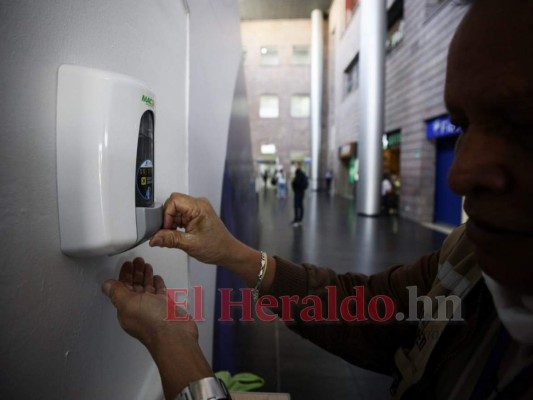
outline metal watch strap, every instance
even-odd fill
[[[175,400],[231,400],[231,397],[223,381],[220,380],[215,377],[207,377],[196,381],[192,382],[176,396]]]

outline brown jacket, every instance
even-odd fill
[[[438,283],[442,267],[452,261],[453,267],[460,264],[463,270],[478,268],[473,259],[473,248],[464,234],[464,228],[459,228],[451,234],[439,251],[425,256],[412,265],[396,265],[383,272],[370,276],[352,273],[339,275],[330,269],[320,268],[307,264],[297,265],[276,256],[277,267],[275,279],[269,294],[279,297],[296,295],[302,298],[311,294],[319,297],[323,304],[323,317],[327,315],[328,295],[326,287],[333,286],[337,289],[337,308],[345,297],[355,295],[355,287],[364,286],[365,311],[371,298],[378,295],[386,295],[394,301],[395,314],[401,312],[406,316],[410,315],[408,287],[417,287],[416,296],[428,295]],[[403,395],[402,399],[427,399],[470,398],[478,383],[501,328],[490,293],[481,279],[462,301],[462,322],[448,323],[437,341],[424,370],[422,378]],[[397,321],[395,317],[385,324],[371,321],[359,322],[304,322],[300,317],[300,311],[308,305],[292,305],[292,315],[295,321],[287,323],[290,328],[317,345],[355,365],[375,371],[401,378],[395,360],[395,353],[400,349],[410,349],[417,344],[418,322]],[[533,359],[530,349],[525,349],[511,340],[506,347],[505,356],[499,366],[496,381],[501,378],[502,384],[497,390],[504,393],[498,395],[490,383],[481,387],[488,390],[482,398],[533,398]],[[506,383],[509,379],[504,375],[517,366],[516,352],[519,347],[521,352],[520,367],[523,372]],[[354,314],[356,305],[351,303]],[[276,309],[277,314],[281,314],[281,309]]]

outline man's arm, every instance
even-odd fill
[[[198,344],[198,332],[196,324],[192,320],[186,321],[166,321],[167,299],[165,283],[160,276],[153,276],[152,267],[141,258],[137,258],[132,262],[125,262],[121,269],[119,280],[107,280],[102,285],[102,290],[110,299],[117,310],[117,317],[122,328],[129,334],[143,343],[152,356],[159,370],[166,399],[173,399],[191,382],[214,375]],[[176,308],[176,316],[186,316],[185,310]]]
[[[340,275],[330,269],[316,267],[308,264],[298,265],[277,257],[277,270],[269,293],[279,299],[285,296],[296,296],[301,300],[306,297],[315,296],[320,299],[323,321],[307,321],[308,314],[301,312],[313,302],[291,303],[290,313],[294,321],[287,324],[292,330],[321,347],[353,364],[379,372],[389,374],[393,367],[393,354],[401,346],[412,346],[418,325],[416,321],[409,322],[395,320],[399,312],[407,318],[417,311],[417,304],[411,304],[408,287],[415,288],[418,297],[428,293],[437,274],[439,255],[438,251],[423,257],[411,265],[396,265],[380,273],[370,276],[354,273]],[[380,296],[386,296],[393,305],[393,315],[386,321],[372,320],[371,308],[377,312],[378,319],[384,317],[391,306],[386,306]],[[347,307],[342,310],[342,301],[353,295]],[[274,310],[282,319],[286,311],[279,307]],[[360,321],[351,321],[352,316],[362,317]],[[338,321],[331,320],[332,313]]]
[[[371,299],[379,295],[385,295],[393,300],[395,312],[403,312],[406,316],[409,311],[407,286],[416,286],[419,296],[428,292],[436,275],[438,260],[438,252],[423,258],[411,266],[396,266],[383,273],[368,277],[361,274],[338,275],[333,270],[317,268],[310,265],[296,265],[277,257],[268,257],[268,268],[262,286],[261,294],[271,294],[277,297],[298,295],[302,298],[309,295],[320,296],[325,311],[328,307],[327,285],[335,287],[339,307],[343,299],[356,294],[355,286],[364,287],[364,310],[368,309]],[[261,253],[245,245],[230,234],[207,200],[175,193],[165,202],[164,229],[160,230],[150,241],[151,246],[179,248],[202,262],[224,266],[239,276],[252,288],[256,285],[261,264]],[[293,329],[319,345],[351,362],[382,372],[389,372],[394,350],[400,345],[415,339],[416,323],[400,323],[395,320],[386,323],[352,322],[340,321],[336,323],[309,323],[299,318],[299,311],[305,306],[300,304],[292,306],[295,312]],[[349,307],[356,307],[353,301]]]

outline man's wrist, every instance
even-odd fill
[[[207,377],[196,381],[191,382],[190,384],[177,394],[174,400],[232,400],[228,390],[222,381],[214,377]]]
[[[220,264],[238,275],[243,279],[248,286],[252,288],[256,285],[258,276],[261,266],[261,251],[252,248],[239,241],[239,246],[236,247],[235,250],[227,252],[228,256],[224,263]],[[268,256],[268,269],[264,278],[262,286],[262,293],[268,293],[275,275],[276,265],[275,259],[271,256]]]
[[[237,240],[236,241],[233,246],[232,246],[225,251],[226,256],[224,261],[221,265],[233,270],[237,270],[246,269],[250,267],[250,265],[255,265],[255,262],[260,260],[262,254],[257,250],[256,250]]]
[[[196,340],[192,339],[172,337],[158,342],[161,346],[156,344],[149,350],[159,370],[166,398],[173,399],[190,383],[208,377],[213,377],[214,374],[203,354]]]

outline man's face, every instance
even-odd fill
[[[464,132],[459,139],[455,159],[448,178],[451,188],[457,193],[465,196],[465,210],[469,217],[466,233],[476,247],[476,256],[480,265],[485,272],[502,284],[522,290],[533,291],[533,2],[522,0],[480,0],[472,8],[459,28],[450,47],[445,97],[452,121],[463,128]]]

